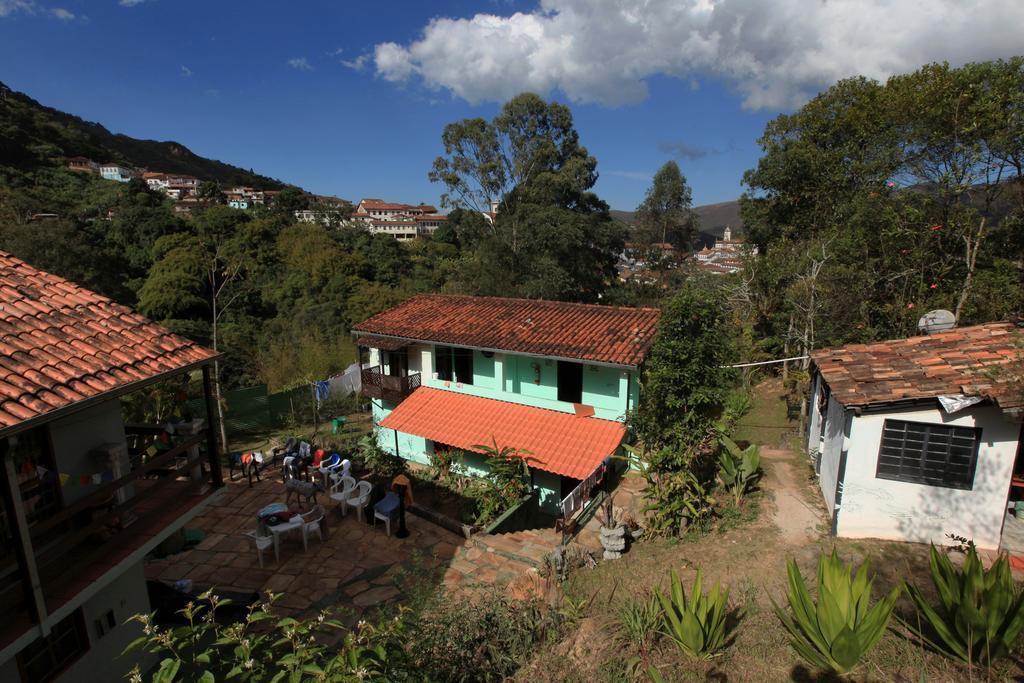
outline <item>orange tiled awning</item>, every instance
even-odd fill
[[[499,447],[511,446],[531,453],[524,457],[532,468],[580,479],[587,477],[604,459],[613,453],[622,441],[625,431],[623,423],[532,407],[421,386],[380,422],[380,426],[411,434],[467,450],[473,450],[479,444],[491,444],[493,437]]]

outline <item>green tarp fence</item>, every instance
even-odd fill
[[[300,387],[268,395],[266,384],[251,387],[226,391],[223,395],[225,407],[225,428],[229,436],[242,433],[278,428],[286,424],[293,414],[298,418],[303,414],[311,412],[311,391],[309,387]],[[205,408],[201,400],[192,400],[190,408],[197,414],[204,414]]]

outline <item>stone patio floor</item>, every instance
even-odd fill
[[[291,540],[282,539],[280,564],[275,562],[272,547],[264,551],[264,567],[260,569],[255,548],[242,533],[256,528],[256,512],[269,503],[285,501],[285,487],[268,469],[262,481],[249,488],[244,480],[226,483],[224,493],[186,527],[205,531],[206,537],[193,549],[144,563],[146,578],[169,582],[191,578],[195,593],[208,588],[240,593],[273,591],[284,595],[277,603],[281,613],[310,616],[326,608],[343,607],[342,619],[353,620],[370,610],[401,600],[410,585],[410,575],[449,589],[472,589],[479,586],[505,586],[513,594],[521,596],[542,590],[535,566],[558,543],[558,537],[548,530],[466,539],[419,517],[407,514],[408,538],[388,537],[381,523],[375,528],[358,521],[354,511],[343,518],[325,493],[317,497],[327,511],[327,534],[323,542],[311,537],[308,550],[304,552],[298,532]]]

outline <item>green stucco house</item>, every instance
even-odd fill
[[[463,466],[475,475],[486,472],[485,457],[472,455],[476,445],[493,443],[528,451],[527,459],[543,511],[557,515],[562,500],[618,450],[625,435],[625,419],[636,407],[639,394],[638,374],[655,335],[660,312],[656,309],[618,307],[506,298],[431,294],[417,296],[354,327],[357,344],[369,350],[369,366],[362,371],[363,394],[371,398],[373,418],[380,446],[408,460],[425,464],[436,449],[458,449],[468,453]]]

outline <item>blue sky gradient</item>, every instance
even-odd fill
[[[779,10],[764,16],[764,6],[745,0],[651,3],[652,18],[639,29],[624,19],[627,1],[589,6],[584,0],[543,0],[537,2],[305,2],[151,0],[0,0],[0,80],[44,103],[134,137],[178,141],[200,154],[273,176],[315,192],[353,199],[372,195],[402,202],[437,202],[442,189],[426,179],[432,160],[441,152],[440,137],[444,124],[469,116],[492,117],[501,105],[495,92],[481,92],[480,104],[468,104],[488,81],[462,79],[463,68],[483,70],[493,43],[489,21],[501,23],[511,50],[529,42],[537,25],[552,33],[535,45],[557,44],[560,30],[575,46],[548,59],[549,72],[517,76],[527,68],[514,62],[495,91],[540,83],[549,87],[542,94],[571,104],[582,141],[597,158],[601,176],[596,190],[613,208],[631,210],[640,202],[656,168],[675,157],[689,180],[696,205],[735,199],[742,191],[741,176],[760,157],[756,141],[769,120],[845,74],[862,71],[882,78],[893,63],[913,67],[933,58],[1007,57],[1022,40],[1014,28],[1001,43],[990,30],[983,53],[958,53],[951,43],[927,39],[931,24],[916,24],[914,40],[888,41],[910,52],[876,55],[880,68],[864,57],[886,49],[844,44],[831,60],[821,54],[836,38],[815,33],[850,26],[851,41],[875,38],[840,16],[815,17],[813,12],[861,11],[844,3],[812,3],[788,16],[782,8],[802,0],[779,0]],[[687,32],[739,35],[739,29],[722,32],[719,24],[746,13],[751,16],[742,29],[762,31],[707,57],[707,43],[673,52]],[[415,44],[447,39],[449,30],[466,31],[477,51],[437,58],[416,51]],[[935,31],[947,30],[959,5],[952,0],[938,0],[926,7],[883,0],[897,10],[934,18]],[[997,7],[984,17],[995,26],[1010,25],[1024,3],[978,0]],[[587,44],[588,35],[619,26],[648,32],[615,46],[602,36]],[[398,71],[375,62],[375,46],[393,42],[401,57]],[[467,82],[485,83],[470,96],[452,94]],[[626,104],[610,101],[639,83]],[[677,30],[654,32],[669,21],[683,22]],[[483,30],[477,13],[492,14]],[[759,27],[777,16],[786,24]],[[652,42],[648,54],[632,49]]]

